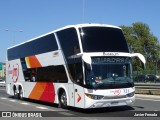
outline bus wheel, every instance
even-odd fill
[[[61,91],[59,99],[60,101],[60,107],[64,108],[65,110],[67,107],[67,96],[65,91],[63,91],[65,90]]]
[[[22,89],[20,89],[18,94],[18,98],[21,99],[23,99],[23,93]]]
[[[17,98],[17,90],[15,88],[14,93],[14,98],[18,99]]]

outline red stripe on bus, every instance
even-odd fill
[[[38,83],[40,82],[36,83],[36,84],[31,93],[29,96],[30,99],[41,100],[41,101],[50,102],[54,103],[55,99],[55,91],[53,83],[45,83],[47,82],[43,83]]]
[[[55,94],[54,87],[53,83],[47,83],[46,89],[44,91],[40,99],[42,101],[50,102],[54,103],[55,99]]]

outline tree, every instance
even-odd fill
[[[152,70],[155,69],[155,63],[157,63],[159,59],[159,55],[160,45],[159,45],[157,37],[152,34],[148,25],[144,23],[140,22],[136,22],[131,25],[133,26],[120,26],[122,29],[126,39],[131,52],[136,52],[141,53],[146,57],[147,63],[146,69],[148,70]],[[133,60],[133,65],[138,67],[135,69],[141,70],[140,64],[137,64],[137,61]]]

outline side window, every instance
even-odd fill
[[[50,66],[37,68],[27,68],[26,63],[24,58],[19,59],[21,60],[22,68],[24,76],[25,81],[28,82],[48,82],[63,83],[67,83],[68,81],[68,80],[65,69],[63,65],[54,66]]]
[[[62,30],[57,32],[57,35],[61,46],[67,63],[68,68],[69,68],[68,70],[70,74],[70,77],[72,81],[78,83],[78,84],[82,84],[83,82],[83,74],[80,73],[84,73],[82,71],[82,62],[81,64],[80,60],[75,59],[72,59],[69,57],[78,53],[80,53],[80,48],[78,40],[78,36],[75,28],[67,28],[69,29]],[[78,77],[79,74],[79,79]]]
[[[72,76],[72,80],[76,83],[82,85],[83,85],[83,73],[82,66],[82,62],[78,63],[69,64],[69,68],[71,76]]]
[[[68,80],[65,69],[63,65],[59,65],[57,66],[51,66],[39,68],[37,68],[37,81],[40,82],[50,82],[63,83],[67,83],[68,81]]]
[[[58,47],[54,34],[50,34],[45,36],[44,37],[38,38],[34,40],[21,45],[10,49],[9,48],[7,52],[8,56],[8,60],[11,60],[19,58],[23,58],[27,56],[31,56],[34,55],[48,52],[53,51],[58,49]]]
[[[75,54],[80,53],[80,49],[78,39],[77,33],[75,28],[70,28],[57,32],[58,38],[60,42],[60,44],[64,53],[64,55],[68,64],[71,63],[75,62],[74,61],[73,59],[69,59],[69,57]]]

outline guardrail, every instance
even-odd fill
[[[135,87],[137,88],[150,89],[160,89],[160,83],[135,83]]]
[[[135,83],[135,87],[137,89],[135,90],[137,94],[145,94],[156,95],[160,95],[160,83]]]

